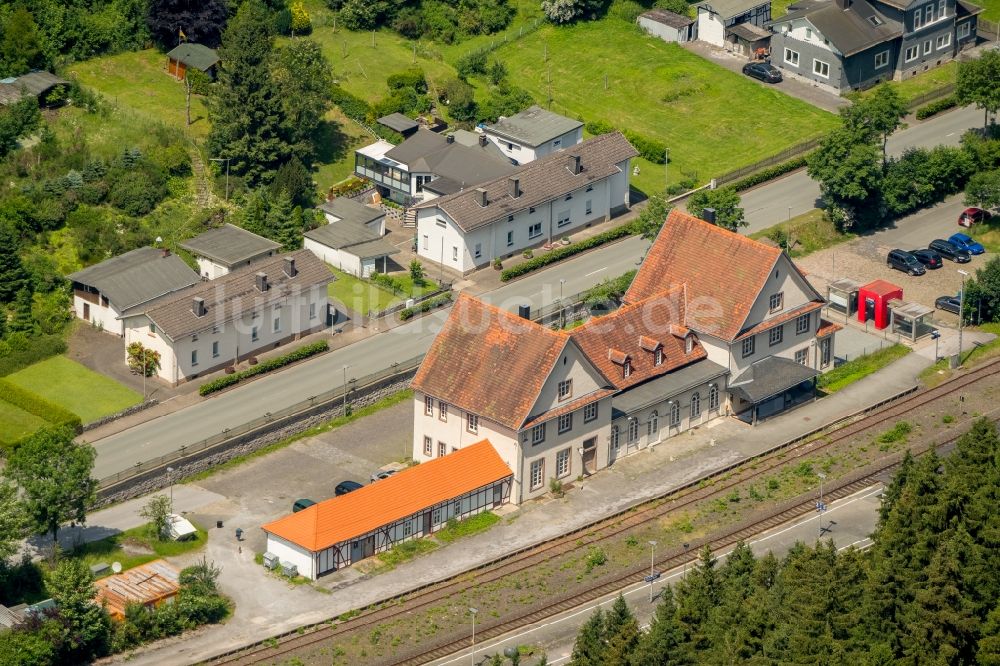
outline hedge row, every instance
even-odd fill
[[[948,109],[957,106],[958,102],[954,95],[950,95],[920,107],[915,114],[917,119],[922,120],[928,118]]]
[[[52,424],[59,426],[69,426],[79,431],[81,424],[80,417],[66,409],[44,399],[36,394],[6,380],[0,379],[0,399]]]
[[[331,99],[348,118],[367,124],[372,123],[374,112],[373,107],[365,100],[350,93],[338,85],[332,85],[331,90]],[[371,129],[383,139],[391,143],[397,144],[402,142],[403,137],[394,131],[375,122]]]
[[[501,273],[501,281],[505,282],[558,261],[617,239],[630,235],[633,231],[631,225],[622,225],[573,244],[561,247],[521,263],[508,269],[504,269]]]
[[[406,308],[401,311],[399,316],[402,321],[406,321],[414,316],[418,313],[426,312],[434,308],[442,306],[446,304],[452,300],[452,292],[449,291],[440,296],[422,301],[411,308]]]
[[[621,132],[636,149],[644,159],[656,164],[664,164],[666,160],[666,145],[662,142],[626,129]],[[610,133],[617,130],[614,126],[604,120],[596,120],[585,123],[585,128],[587,132],[595,136]]]
[[[807,155],[764,169],[744,178],[738,180],[730,185],[738,192],[742,191],[763,183],[774,179],[787,173],[806,166],[808,155]]]
[[[199,394],[204,396],[236,384],[248,378],[269,372],[299,360],[327,351],[330,347],[325,340],[305,345],[285,355],[264,361],[243,371],[224,376],[204,384],[199,389]]]
[[[28,366],[50,357],[64,353],[68,347],[61,335],[42,335],[26,339],[24,348],[13,348],[7,353],[0,356],[0,377],[8,375]]]

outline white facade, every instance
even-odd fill
[[[75,290],[73,300],[73,304],[75,316],[106,332],[123,337],[125,333],[124,323],[118,320],[120,314],[110,303],[107,298],[95,293],[85,293]]]
[[[529,208],[466,233],[442,208],[431,206],[417,209],[418,254],[427,259],[438,262],[463,273],[488,265],[497,257],[509,257],[526,249],[560,241],[562,237],[591,224],[605,221],[623,207],[628,207],[629,159],[617,164],[618,170],[615,174],[535,207]]]
[[[276,535],[266,532],[266,551],[277,556],[282,563],[287,562],[296,565],[298,575],[314,580],[317,578],[316,563],[316,558],[315,554]]]
[[[213,324],[206,320],[206,329],[176,340],[169,339],[143,312],[124,319],[126,348],[131,342],[141,342],[145,347],[159,352],[161,357],[158,376],[174,385],[231,364],[258,352],[272,349],[283,343],[319,329],[325,325],[327,302],[327,292],[324,286],[292,293],[282,301],[257,308],[248,306],[240,319]]]
[[[698,39],[720,47],[726,47],[724,22],[720,15],[709,11],[702,7],[698,7],[697,12]]]
[[[537,146],[530,146],[521,141],[498,134],[488,127],[483,130],[488,139],[498,147],[504,155],[520,164],[525,164],[544,156],[582,142],[583,138],[583,129],[580,127],[545,142]]]
[[[671,26],[651,18],[640,15],[637,20],[638,25],[646,32],[667,42],[675,42],[679,43],[688,41],[690,26],[679,28]]]
[[[345,249],[338,250],[330,247],[313,239],[304,238],[303,247],[325,262],[338,269],[355,276],[367,278],[376,271],[376,264],[375,259],[362,259]]]

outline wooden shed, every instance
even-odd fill
[[[168,53],[167,72],[172,76],[182,81],[186,76],[187,69],[192,68],[204,72],[214,79],[216,66],[220,60],[215,50],[209,48],[203,45],[195,43],[182,43]]]
[[[164,603],[170,603],[179,593],[179,570],[162,559],[158,559],[143,565],[132,568],[122,573],[97,580],[94,584],[97,589],[96,602],[105,604],[110,616],[118,621],[124,619],[126,609],[128,605],[137,603],[149,607],[154,607]]]

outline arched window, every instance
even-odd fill
[[[719,389],[717,384],[713,384],[710,386],[709,393],[710,411],[714,411],[719,409]]]
[[[654,410],[651,414],[647,423],[647,436],[651,439],[657,438],[658,430],[658,412]]]
[[[610,444],[612,450],[617,450],[619,447],[619,427],[616,425],[611,427]]]
[[[670,426],[679,426],[680,422],[680,406],[678,401],[672,401],[670,404],[670,411],[669,422]]]
[[[700,394],[697,392],[692,395],[691,400],[690,411],[690,415],[692,419],[696,418],[700,415],[701,411],[700,400]]]
[[[629,421],[628,432],[628,442],[633,443],[638,440],[639,432],[639,426],[638,419],[633,418]]]

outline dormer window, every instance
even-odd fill
[[[663,354],[662,347],[657,347],[654,353],[654,365],[658,366],[662,365],[663,359]]]
[[[689,354],[693,351],[694,339],[693,335],[688,335],[685,339],[685,354]]]
[[[631,362],[627,358],[623,364],[623,377],[628,378],[631,373]]]
[[[876,27],[882,25],[882,22],[880,18],[874,15],[873,15],[868,18],[868,19],[871,24]]]

